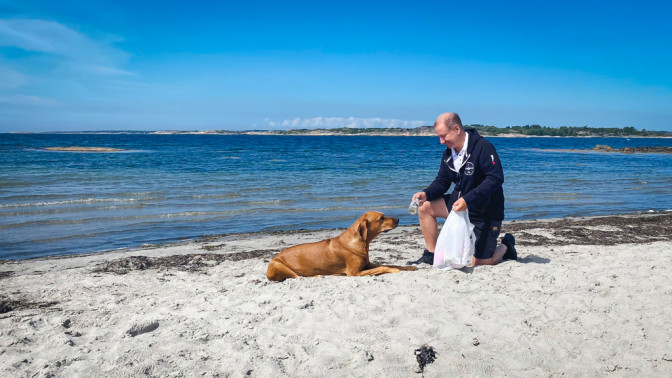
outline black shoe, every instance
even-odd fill
[[[405,264],[407,265],[413,265],[426,264],[433,265],[434,253],[430,252],[429,251],[425,249],[423,252],[423,254],[418,260],[414,261],[409,261]]]
[[[508,233],[506,233],[502,239],[502,244],[506,246],[507,247],[507,251],[505,253],[503,257],[504,260],[517,260],[517,253],[515,247],[515,239],[513,235]]]

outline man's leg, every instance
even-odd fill
[[[505,254],[507,250],[507,246],[503,244],[499,244],[496,248],[492,258],[486,259],[479,259],[474,257],[474,266],[483,265],[495,265],[502,261],[502,259]]]
[[[432,253],[435,251],[438,236],[437,223],[437,217],[446,218],[448,217],[449,212],[447,208],[445,200],[442,198],[425,202],[418,210],[420,227],[421,227],[427,250]]]
[[[407,262],[407,265],[425,264],[433,265],[434,253],[438,236],[437,223],[437,217],[448,218],[448,210],[444,199],[441,198],[433,201],[426,201],[418,210],[419,220],[426,246],[422,256],[418,260]]]
[[[507,233],[502,240],[502,244],[499,244],[496,248],[493,254],[492,258],[486,259],[478,259],[474,257],[474,266],[481,265],[495,265],[502,261],[505,257],[511,260],[517,260],[517,252],[515,248],[515,239],[512,235]]]

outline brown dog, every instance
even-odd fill
[[[274,281],[282,281],[288,278],[296,278],[300,276],[340,275],[355,276],[378,275],[388,273],[396,273],[402,270],[416,270],[416,267],[389,266],[372,264],[369,260],[369,246],[371,241],[381,233],[391,230],[397,227],[399,220],[395,218],[389,218],[378,212],[370,211],[361,216],[354,224],[337,237],[317,242],[302,244],[285,249],[273,258],[269,264],[267,272],[267,279]]]

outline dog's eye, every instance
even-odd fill
[[[385,217],[384,216],[380,216],[382,217],[378,220],[382,222],[383,220],[384,222]]]

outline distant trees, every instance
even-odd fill
[[[499,128],[494,126],[472,125],[468,125],[467,127],[475,128],[480,133],[489,135],[520,134],[530,136],[564,136],[568,137],[581,136],[646,136],[651,135],[643,128],[641,132],[632,126],[621,128],[594,128],[586,126],[579,127],[575,126],[547,127],[534,124],[535,125],[513,126],[508,126],[504,128]],[[656,135],[667,134],[665,133],[656,133]]]

